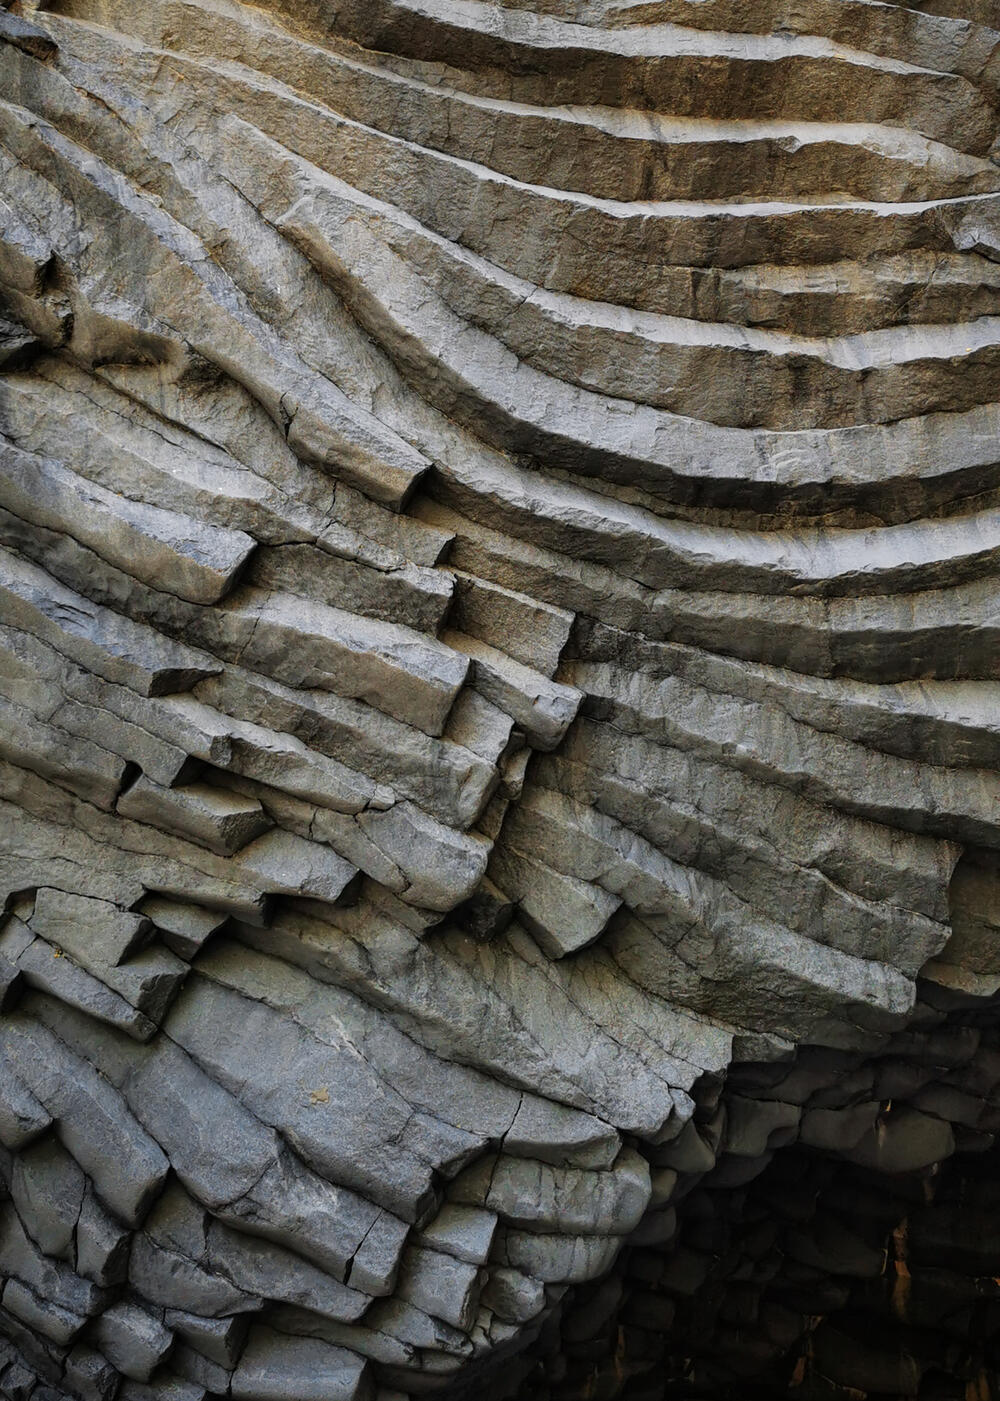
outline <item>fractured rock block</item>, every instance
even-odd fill
[[[599,938],[622,903],[621,897],[608,892],[595,884],[553,871],[540,861],[502,845],[494,851],[490,869],[495,880],[507,894],[518,901],[519,917],[550,958],[561,958],[579,951]]]
[[[370,1401],[374,1394],[367,1364],[345,1349],[337,1348],[313,1339],[290,1337],[259,1327],[253,1330],[232,1382],[232,1393],[236,1401]]]
[[[64,948],[85,966],[113,967],[121,964],[145,947],[153,933],[150,922],[142,916],[119,910],[106,902],[73,895],[55,889],[43,888],[37,892],[34,910],[29,921],[30,927],[49,942]]]
[[[442,1252],[473,1265],[482,1265],[488,1259],[498,1219],[494,1212],[448,1202],[420,1232],[419,1240],[435,1251]]]
[[[357,869],[332,850],[284,831],[271,831],[241,848],[234,862],[253,881],[269,892],[307,896],[333,904],[348,896],[358,874]]]
[[[225,923],[228,917],[226,913],[150,895],[141,903],[140,910],[158,929],[164,943],[181,958],[191,959],[199,952],[208,938]]]
[[[50,1135],[21,1151],[15,1159],[10,1187],[12,1201],[24,1228],[43,1253],[72,1263],[74,1259],[74,1238],[83,1205],[86,1183],[83,1172],[54,1136]]]
[[[397,1295],[433,1317],[442,1319],[459,1329],[467,1329],[471,1324],[478,1301],[479,1273],[477,1267],[432,1249],[411,1246],[404,1252],[396,1288]]]
[[[118,1303],[105,1310],[96,1323],[93,1334],[96,1345],[108,1360],[124,1375],[136,1381],[147,1382],[159,1364],[163,1362],[169,1352],[173,1342],[172,1334],[150,1314],[133,1304]]]
[[[226,1370],[233,1371],[245,1343],[249,1325],[245,1317],[204,1318],[198,1315],[177,1310],[168,1310],[165,1316],[165,1324],[192,1348],[200,1352],[207,1358]]]
[[[121,1095],[107,1080],[37,1023],[11,1020],[0,1026],[0,1048],[34,1095],[55,1120],[59,1138],[93,1182],[97,1194],[107,1207],[128,1225],[136,1226],[161,1188],[170,1166],[162,1150],[140,1127]]]
[[[164,788],[143,776],[119,797],[117,809],[123,816],[158,827],[195,842],[221,855],[232,855],[268,829],[270,821],[257,800],[206,784],[189,784],[174,788]]]
[[[0,1058],[0,1143],[9,1150],[16,1151],[24,1147],[42,1134],[52,1121],[51,1115],[16,1074],[7,1057]]]
[[[402,0],[224,0],[0,0],[0,1139],[0,1391],[18,1401],[394,1401],[394,1397],[729,1397],[987,1394],[993,1384],[1000,1067],[995,1034],[1000,525],[998,45],[994,0],[795,0],[478,5]]]

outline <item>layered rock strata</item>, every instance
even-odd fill
[[[996,1398],[1000,1347],[995,1172],[1000,1115],[998,803],[1000,740],[1000,15],[993,0],[550,0],[499,7],[480,0],[12,0],[0,15],[0,1394],[17,1401],[393,1401],[441,1398]]]

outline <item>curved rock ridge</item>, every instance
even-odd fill
[[[997,1400],[1000,1345],[994,1212],[1000,1008],[1000,14],[994,0],[507,0],[0,0],[0,1395],[13,1401],[500,1401],[730,1401]]]

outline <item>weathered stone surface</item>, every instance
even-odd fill
[[[151,924],[140,916],[124,914],[112,904],[71,895],[59,890],[42,888],[37,893],[29,926],[51,944],[64,947],[67,952],[78,956],[80,962],[117,966],[144,947],[152,933]]]
[[[1000,750],[997,579],[1000,566],[1000,17],[994,0],[504,0],[145,0],[0,0],[0,1394],[15,1401],[402,1401],[406,1398],[644,1401],[796,1396],[805,1401],[987,1401],[997,1393],[1000,1105]]]
[[[451,1255],[459,1260],[476,1265],[484,1264],[489,1257],[498,1219],[494,1212],[449,1202],[422,1231],[420,1239],[435,1250]]]
[[[165,1180],[170,1164],[157,1144],[145,1134],[118,1092],[98,1071],[63,1045],[46,1027],[22,1013],[16,1018],[9,1018],[0,1033],[0,1047],[17,1075],[55,1121],[59,1138],[93,1183],[96,1192],[105,1205],[129,1226],[138,1224]]]
[[[85,1190],[85,1177],[73,1159],[52,1135],[19,1154],[15,1160],[10,1183],[11,1198],[23,1226],[43,1254],[73,1262],[74,1233],[81,1214]]]
[[[177,834],[222,855],[232,855],[268,829],[270,822],[259,802],[207,784],[191,784],[171,789],[162,788],[143,777],[119,798],[118,809],[123,815]]]
[[[373,1391],[367,1364],[360,1361],[347,1350],[333,1347],[316,1340],[284,1336],[259,1328],[251,1336],[232,1382],[232,1394],[239,1401],[370,1401]]]
[[[115,1304],[103,1313],[95,1329],[95,1341],[104,1355],[120,1372],[136,1381],[148,1381],[159,1363],[163,1361],[172,1346],[172,1335],[151,1315],[135,1305],[127,1304]]]

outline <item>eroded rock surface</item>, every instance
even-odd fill
[[[50,0],[8,0],[0,18],[0,1391],[12,1401],[384,1401],[441,1398],[988,1401],[1000,1396],[1000,1021],[1000,619],[1000,13],[994,0],[508,0]]]

